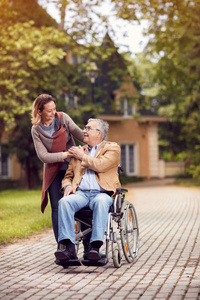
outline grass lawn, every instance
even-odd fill
[[[41,213],[40,208],[41,194],[41,190],[34,190],[30,191],[24,190],[7,190],[3,191],[0,191],[0,245],[10,243],[15,241],[20,238],[27,238],[30,234],[37,233],[41,233],[43,229],[50,228],[51,226],[51,213],[50,204],[48,204],[44,214]]]

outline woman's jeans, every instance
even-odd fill
[[[55,238],[58,243],[58,202],[63,196],[63,195],[60,191],[61,187],[61,183],[65,175],[66,171],[67,170],[60,170],[53,181],[48,190],[49,194],[52,212],[51,211],[52,220],[52,224]]]
[[[107,225],[109,209],[113,202],[112,198],[108,194],[100,192],[96,190],[86,191],[82,191],[78,190],[80,191],[76,191],[76,194],[71,194],[60,199],[59,204],[59,221],[58,225],[59,229],[59,235],[58,240],[59,242],[66,239],[70,239],[72,243],[76,243],[75,242],[74,217],[75,213],[81,209],[88,206],[93,212],[93,218],[92,233],[91,237],[90,242],[97,241],[103,241],[105,230]]]

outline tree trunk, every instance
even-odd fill
[[[67,4],[66,0],[62,0],[60,11],[61,20],[59,25],[59,29],[60,31],[64,31],[65,17],[66,12],[65,14]]]

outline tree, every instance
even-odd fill
[[[1,36],[0,47],[0,141],[1,139],[1,133],[5,130],[12,130],[10,142],[11,150],[15,149],[18,159],[26,171],[27,187],[31,187],[32,180],[31,175],[34,170],[35,176],[34,178],[38,178],[39,166],[36,162],[38,160],[33,149],[33,145],[30,130],[30,113],[33,100],[41,93],[49,93],[58,98],[63,88],[71,91],[76,90],[77,94],[85,93],[81,87],[80,82],[81,74],[77,70],[77,66],[73,67],[66,63],[65,59],[66,53],[65,49],[75,45],[71,38],[63,32],[58,31],[56,28],[45,26],[40,27],[40,24],[35,25],[34,21],[29,21],[20,16],[20,12],[19,8],[20,0],[15,2],[5,0],[0,0],[1,7],[0,16],[0,32]],[[71,86],[70,78],[74,81],[73,89]],[[28,10],[28,2],[26,1],[25,5]],[[44,18],[47,25],[47,19]],[[19,20],[26,22],[17,22]],[[61,100],[58,106],[61,106]]]
[[[145,51],[145,55],[155,62],[155,76],[150,79],[156,86],[157,90],[153,97],[149,97],[150,102],[155,101],[158,111],[168,117],[169,122],[161,125],[161,138],[163,141],[163,150],[171,151],[173,155],[183,152],[182,155],[191,165],[193,174],[200,175],[195,166],[200,164],[199,149],[200,142],[199,127],[200,123],[199,119],[200,101],[200,54],[200,23],[199,19],[200,11],[200,1],[184,0],[152,0],[134,1],[112,0],[115,5],[117,15],[123,19],[132,20],[136,19],[135,15],[140,17],[149,21],[149,27],[145,33],[150,37],[149,42]]]
[[[174,141],[176,136],[177,140],[176,145],[177,145],[175,154],[183,150],[183,145],[187,152],[191,162],[195,148],[200,143],[199,128],[199,123],[198,112],[200,107],[199,102],[200,61],[199,56],[200,34],[200,24],[199,20],[200,6],[200,1],[179,1],[154,1],[154,6],[146,12],[151,21],[151,26],[149,32],[154,35],[148,46],[150,53],[157,53],[157,68],[156,81],[160,88],[158,95],[160,108],[160,112],[165,113],[169,118],[170,122],[178,125],[179,130],[174,131]],[[163,132],[167,137],[168,130]]]
[[[16,154],[17,158],[25,172],[25,185],[28,189],[32,189],[34,187],[38,187],[41,183],[40,175],[40,171],[42,167],[42,163],[37,157],[32,139],[30,132],[31,132],[30,114],[27,112],[22,115],[15,116],[15,126],[10,137],[8,147],[8,151],[12,154]]]
[[[87,87],[82,79],[86,74],[88,61],[95,60],[99,53],[93,43],[88,44],[87,47],[78,45],[76,41],[67,34],[51,27],[45,27],[38,23],[37,9],[39,14],[41,13],[34,0],[30,7],[35,10],[35,14],[31,15],[25,11],[30,11],[29,1],[25,1],[23,8],[23,15],[20,14],[20,8],[21,0],[12,1],[10,0],[0,0],[1,7],[0,18],[0,32],[1,36],[0,47],[0,89],[1,93],[0,98],[0,116],[1,132],[4,128],[9,129],[14,125],[15,119],[15,115],[23,114],[26,110],[30,111],[30,107],[34,98],[39,94],[43,92],[53,93],[58,98],[63,89],[75,94],[79,97],[87,94]],[[70,66],[64,62],[64,57],[69,50],[73,51],[73,55],[78,57],[76,66]],[[36,17],[37,27],[35,27],[35,21],[27,21],[24,15],[28,18],[32,19]],[[51,23],[48,18],[44,18],[44,23],[49,25]],[[81,1],[75,1],[76,6],[81,5]],[[27,22],[18,22],[18,20]],[[82,5],[78,8],[81,10]],[[80,21],[76,24],[80,25]]]
[[[39,91],[51,90],[57,76],[52,71],[52,67],[58,65],[60,61],[65,55],[62,47],[69,39],[62,33],[53,28],[46,28],[44,27],[40,29],[34,28],[32,22],[27,22],[25,23],[19,23],[6,27],[1,26],[0,31],[1,36],[0,47],[0,89],[1,93],[0,98],[0,116],[1,124],[7,128],[14,124],[15,116],[29,109],[33,99],[38,95]]]
[[[34,26],[39,28],[43,26],[47,26],[45,27],[51,26],[57,29],[58,25],[56,22],[51,16],[47,14],[46,10],[39,5],[37,0],[9,0],[9,10],[12,15],[11,17],[12,23],[23,23],[32,20],[34,21]],[[7,23],[8,19],[8,16],[4,15],[5,20]]]
[[[102,23],[107,23],[107,18],[104,13],[103,17],[98,7],[104,1],[102,0],[91,1],[89,0],[84,1],[80,0],[74,0],[70,1],[66,0],[44,0],[40,2],[44,5],[50,3],[55,3],[60,12],[60,19],[59,30],[65,30],[66,33],[73,37],[74,40],[80,43],[85,45],[91,42],[97,41],[97,36],[105,34],[105,28],[103,28]]]

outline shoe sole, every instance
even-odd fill
[[[96,261],[101,259],[101,258],[100,254],[96,251],[95,250],[91,250],[88,254],[87,256],[89,260],[93,260]]]
[[[59,250],[54,253],[54,254],[56,258],[56,259],[61,260],[72,260],[70,259],[75,260],[79,259],[78,258],[78,257],[74,255],[75,256],[71,255],[69,255],[71,256],[67,255],[62,251]]]
[[[61,260],[69,260],[70,258],[64,254],[64,253],[60,251],[59,253],[58,251],[54,253],[54,254],[56,258],[56,259]]]

